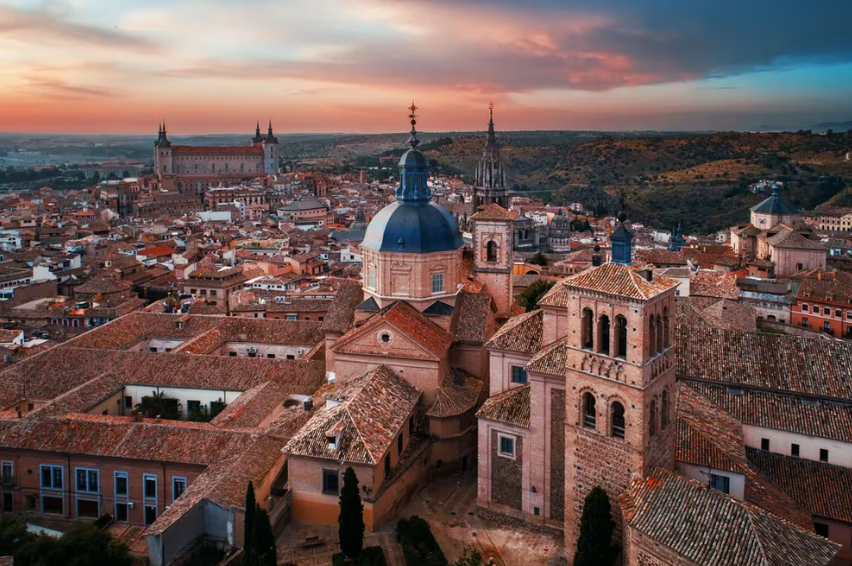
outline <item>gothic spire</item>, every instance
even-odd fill
[[[259,124],[259,119],[256,123],[256,129],[255,134],[252,140],[253,144],[259,144],[263,142],[263,138],[261,134]]]
[[[496,138],[493,117],[493,110],[495,105],[492,101],[489,105],[490,118],[489,122],[487,143],[487,147],[492,147],[496,145]]]

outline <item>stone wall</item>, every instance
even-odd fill
[[[508,506],[517,509],[522,509],[522,477],[523,455],[523,441],[522,437],[516,437],[515,446],[516,459],[505,458],[498,455],[498,431],[492,431],[491,440],[491,501],[495,503]]]

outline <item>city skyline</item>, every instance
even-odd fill
[[[0,132],[147,134],[164,118],[173,134],[244,133],[256,122],[270,118],[280,134],[341,132],[380,133],[405,130],[404,109],[413,97],[422,108],[420,126],[427,131],[467,131],[484,129],[489,101],[496,102],[500,130],[713,130],[796,129],[820,123],[852,121],[852,41],[844,29],[852,7],[837,1],[808,12],[792,1],[739,5],[727,0],[700,7],[664,0],[643,3],[535,0],[520,7],[509,1],[290,0],[284,3],[259,0],[239,4],[211,1],[105,3],[94,0],[59,0],[39,3],[7,0],[0,2]]]

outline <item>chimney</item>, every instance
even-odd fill
[[[594,252],[592,256],[592,266],[595,267],[600,266],[602,262],[602,258],[600,252],[600,246],[595,244],[594,248]]]
[[[638,273],[642,278],[649,282],[653,281],[653,271],[650,269],[646,268],[641,270]]]

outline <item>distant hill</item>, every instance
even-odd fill
[[[812,131],[819,132],[823,132],[829,129],[833,130],[835,132],[846,132],[852,129],[852,120],[842,122],[823,122],[815,125],[810,128]]]

